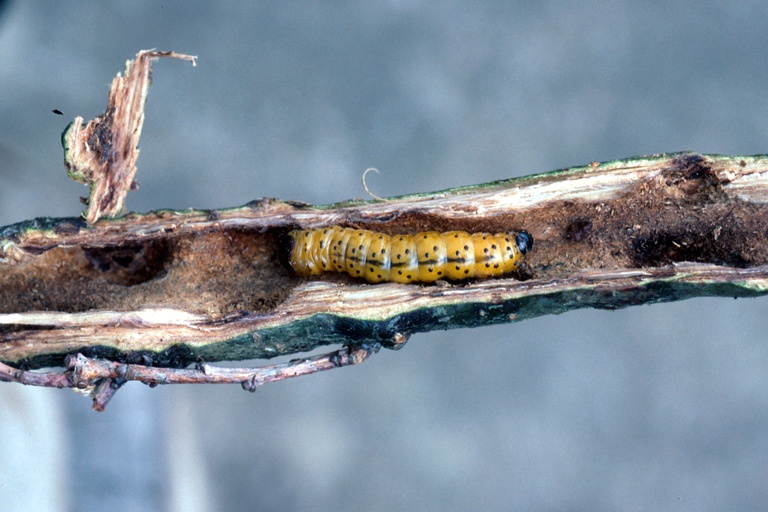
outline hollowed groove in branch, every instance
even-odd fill
[[[717,226],[706,226],[700,231],[695,231],[686,226],[660,231],[654,231],[633,240],[632,247],[635,252],[635,265],[642,267],[655,267],[683,261],[703,263],[710,263],[740,268],[751,266],[750,256],[746,253],[747,241],[742,233],[732,231],[728,226]]]
[[[83,255],[92,266],[94,271],[98,273],[107,281],[111,283],[126,286],[130,286],[142,283],[165,276],[168,268],[173,261],[172,244],[167,240],[161,239],[113,247],[83,247]]]
[[[131,311],[146,308],[169,308],[210,315],[213,319],[243,311],[254,312],[267,311],[283,300],[290,291],[287,280],[293,279],[277,261],[277,247],[273,234],[234,229],[214,232],[192,233],[135,239],[112,245],[101,242],[98,246],[88,242],[72,247],[57,247],[33,251],[38,254],[26,262],[4,267],[0,275],[0,313],[19,313],[33,311],[83,312],[93,310]]]

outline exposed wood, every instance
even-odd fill
[[[122,213],[127,192],[137,189],[138,185],[134,178],[137,171],[136,162],[139,154],[138,145],[144,119],[144,107],[151,78],[151,63],[161,57],[167,57],[188,60],[195,64],[195,57],[176,53],[147,50],[138,53],[135,60],[126,62],[124,75],[118,74],[114,79],[110,89],[108,105],[104,114],[84,124],[83,117],[77,117],[67,128],[62,136],[65,152],[65,164],[70,177],[89,186],[89,197],[86,201],[88,206],[85,216],[90,225],[103,217],[115,217]]]
[[[239,208],[216,211],[165,211],[101,221],[90,227],[75,219],[39,220],[2,228],[0,278],[0,361],[34,367],[63,364],[65,355],[77,352],[125,362],[151,362],[177,368],[199,359],[207,361],[264,358],[310,350],[324,344],[371,342],[394,348],[415,332],[513,321],[585,307],[612,308],[700,296],[752,296],[765,293],[768,284],[767,161],[764,156],[742,157],[705,156],[685,153],[611,162],[461,189],[396,198],[383,202],[359,202],[317,207],[264,199]],[[426,285],[369,285],[338,273],[311,280],[296,277],[278,261],[279,234],[290,228],[338,224],[395,233],[432,229],[498,232],[525,228],[536,240],[523,271],[509,278]]]

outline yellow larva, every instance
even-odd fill
[[[490,234],[459,231],[439,232],[431,231],[414,234],[391,235],[370,231],[333,226],[327,228],[290,231],[287,238],[289,264],[298,276],[309,276],[331,271],[345,272],[354,277],[363,278],[372,283],[387,282],[409,283],[414,282],[431,282],[441,279],[455,280],[501,276],[517,269],[533,245],[533,238],[526,232]]]

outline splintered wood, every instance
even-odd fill
[[[67,128],[62,138],[65,151],[65,164],[70,177],[90,187],[85,217],[89,225],[102,218],[115,217],[122,213],[127,193],[139,187],[134,177],[137,171],[136,162],[139,153],[138,144],[144,119],[144,106],[151,78],[151,63],[161,57],[171,57],[190,61],[195,65],[195,56],[150,50],[138,52],[135,61],[127,61],[124,75],[118,74],[112,82],[107,109],[103,115],[97,117],[85,124],[82,117],[77,117]]]

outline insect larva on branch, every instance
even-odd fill
[[[387,282],[409,283],[414,282],[432,282],[440,279],[455,280],[503,276],[518,269],[525,256],[533,248],[533,237],[525,231],[493,234],[458,231],[439,232],[431,231],[414,234],[392,235],[370,231],[333,226],[326,228],[290,231],[286,237],[283,248],[290,266],[298,276],[310,276],[332,271],[345,272],[354,277],[363,278],[372,283]]]

